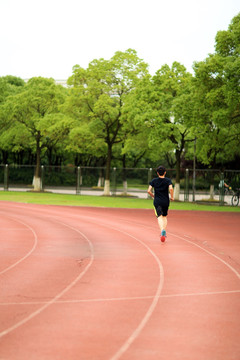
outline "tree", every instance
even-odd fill
[[[68,148],[93,153],[97,156],[102,157],[104,153],[106,160],[106,171],[104,189],[104,195],[110,195],[110,172],[113,148],[115,144],[119,144],[123,141],[122,124],[122,111],[126,97],[136,85],[140,78],[147,73],[147,65],[142,60],[138,58],[136,51],[130,49],[124,52],[116,52],[114,56],[109,60],[100,59],[92,61],[86,70],[77,65],[73,67],[73,74],[68,80],[68,84],[72,87],[72,91],[67,103],[66,110],[76,121],[74,129],[70,132],[71,146]]]
[[[34,177],[34,190],[39,191],[41,187],[40,180],[41,155],[46,149],[50,141],[55,144],[64,138],[68,133],[71,122],[60,113],[59,107],[64,102],[65,96],[65,90],[60,86],[56,85],[54,80],[39,77],[30,79],[21,92],[8,98],[3,107],[2,116],[4,116],[6,129],[4,136],[6,143],[11,143],[17,152],[22,147],[29,146],[36,155],[36,165]]]
[[[0,136],[0,147],[2,154],[2,158],[4,163],[7,163],[8,159],[8,155],[12,150],[12,146],[9,146],[8,141],[7,143],[5,137],[6,125],[6,121],[4,112],[4,108],[3,106],[9,96],[19,93],[22,89],[25,84],[24,80],[20,78],[8,75],[9,76],[0,77]]]
[[[240,154],[240,71],[240,13],[232,21],[227,31],[219,31],[216,36],[215,53],[210,55],[203,61],[195,63],[194,67],[195,73],[195,131],[197,138],[197,157],[205,164],[214,167],[217,165],[222,165]]]
[[[146,78],[139,85],[129,98],[126,107],[126,115],[128,118],[128,126],[135,130],[131,133],[130,138],[133,137],[142,143],[142,148],[149,148],[155,159],[167,159],[169,154],[174,154],[175,158],[176,173],[175,198],[179,199],[180,181],[180,171],[181,157],[185,148],[186,142],[192,138],[190,122],[191,124],[192,103],[191,99],[192,83],[192,75],[186,71],[184,66],[176,62],[174,62],[171,68],[166,64],[159,70],[155,74],[152,79]]]
[[[25,84],[23,80],[21,78],[8,75],[9,76],[0,77],[0,104],[1,104],[5,101],[8,96],[15,94],[20,91]]]

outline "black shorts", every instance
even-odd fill
[[[168,214],[168,210],[169,206],[167,205],[154,205],[155,209],[156,216],[158,217],[162,215],[163,216],[167,216]]]

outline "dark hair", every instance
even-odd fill
[[[159,166],[157,169],[157,173],[161,176],[163,176],[166,171],[165,167],[163,166]]]

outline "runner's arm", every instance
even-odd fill
[[[169,189],[171,201],[174,201],[174,193],[172,184],[170,184],[169,187]]]
[[[150,196],[154,199],[154,195],[152,191],[152,187],[150,184],[147,191]]]

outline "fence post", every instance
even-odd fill
[[[192,201],[195,202],[196,185],[196,138],[195,136],[194,143],[194,150],[193,167],[193,181],[192,188],[193,186],[192,191],[193,189]]]
[[[41,168],[41,177],[40,190],[43,191],[44,191],[44,174],[45,176],[44,171],[44,165],[42,165]]]
[[[224,184],[224,173],[222,172],[221,171],[220,178],[221,179],[220,182],[222,185],[221,187],[220,185],[219,192],[219,205],[222,206],[224,205],[224,193],[225,189]]]
[[[149,183],[152,179],[152,168],[149,168],[148,171],[148,185]],[[150,195],[148,193],[147,198],[148,199],[152,199]]]
[[[77,179],[76,190],[76,194],[79,195],[81,194],[81,167],[77,167]]]
[[[148,171],[148,184],[152,179],[152,168],[149,168]]]
[[[8,191],[9,185],[9,167],[7,163],[4,168],[4,191]]]
[[[112,195],[115,196],[116,196],[117,185],[116,182],[116,167],[114,167],[113,170],[113,175],[112,180],[113,178],[112,184],[113,182],[112,187]]]
[[[185,188],[184,197],[184,201],[187,201],[185,202],[189,201],[189,169],[186,169],[185,176]]]

